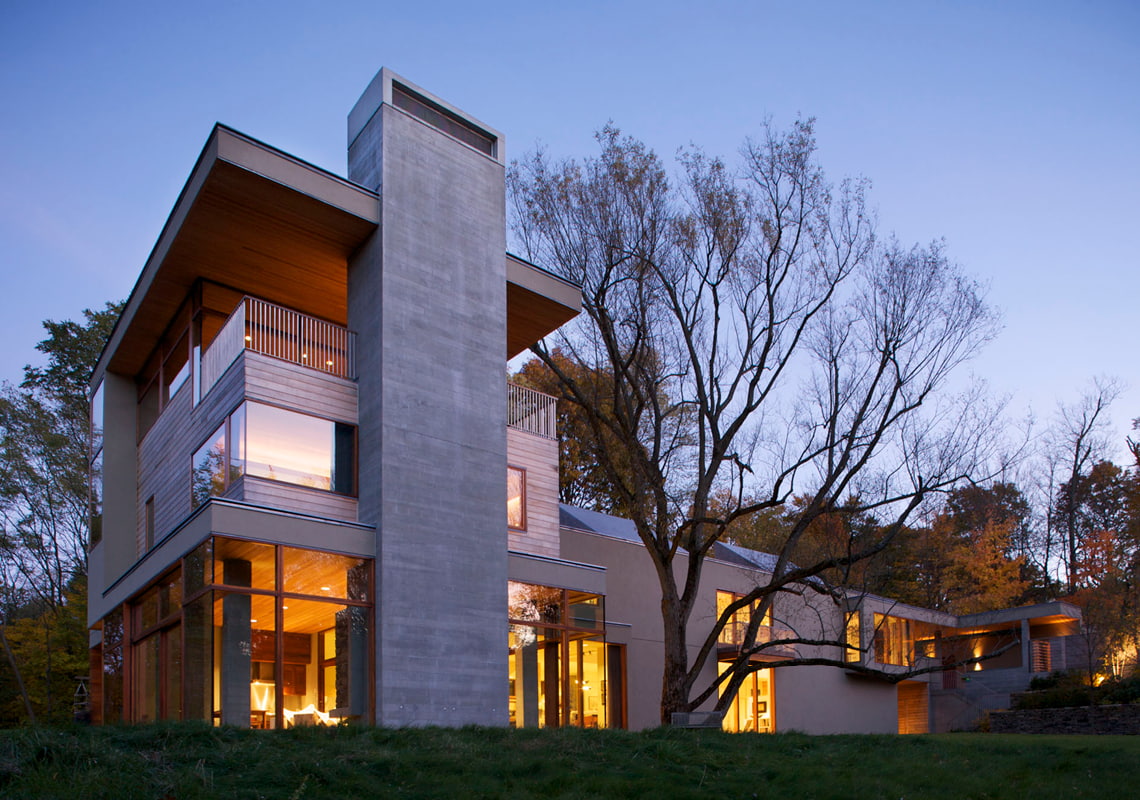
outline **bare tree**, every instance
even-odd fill
[[[1063,565],[1068,592],[1075,592],[1081,552],[1080,499],[1077,488],[1082,478],[1088,474],[1093,465],[1105,459],[1110,452],[1112,444],[1109,427],[1108,409],[1124,388],[1118,380],[1099,376],[1074,404],[1059,403],[1051,426],[1045,436],[1045,449],[1049,508],[1045,544],[1047,561],[1053,545],[1061,548],[1059,557]]]
[[[777,593],[816,593],[838,602],[843,592],[815,576],[840,571],[883,550],[925,498],[954,486],[983,459],[993,409],[976,390],[951,399],[939,395],[953,369],[994,335],[998,324],[979,287],[948,260],[940,241],[924,247],[877,241],[863,180],[830,185],[816,162],[811,120],[745,143],[737,170],[692,148],[680,154],[680,176],[674,184],[654,152],[610,126],[598,133],[601,154],[583,162],[553,162],[541,151],[513,167],[508,178],[514,233],[527,256],[583,284],[583,315],[532,352],[557,376],[562,399],[580,410],[618,505],[631,516],[659,579],[665,648],[661,709],[663,722],[717,694],[724,709],[755,665],[750,656],[767,648],[792,644],[835,646],[838,657],[799,660],[845,666],[843,631],[758,639],[761,622]],[[692,659],[686,646],[704,564],[729,526],[771,509],[786,508],[798,496],[770,579],[724,609]],[[850,540],[846,550],[805,565],[794,564],[789,555],[814,522],[830,514],[860,515],[872,512],[889,519],[876,536]],[[734,613],[753,608],[740,657],[713,682],[698,686],[702,671]],[[579,367],[566,370],[563,356]]]

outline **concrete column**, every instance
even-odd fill
[[[381,193],[381,223],[378,232],[351,258],[348,279],[348,322],[357,333],[359,417],[359,520],[377,526],[376,635],[376,718],[383,726],[507,724],[506,550],[506,421],[505,398],[506,301],[504,169],[501,136],[384,70],[377,76],[349,116],[349,178]],[[394,87],[401,83],[437,111],[486,130],[497,141],[496,158],[467,145],[433,124],[393,105]]]
[[[220,671],[222,716],[222,723],[249,727],[251,710],[250,693],[252,640],[251,627],[251,595],[229,593],[223,596],[223,621],[221,633],[221,667]],[[251,562],[239,559],[228,559],[223,562],[224,584],[236,586],[251,586]]]

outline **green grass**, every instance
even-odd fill
[[[486,728],[393,730],[358,728],[251,731],[185,723],[131,727],[29,729],[0,731],[0,797],[134,800],[213,798],[348,798],[371,797],[446,798],[493,797],[526,798],[877,798],[929,800],[937,798],[1096,798],[1133,796],[1140,773],[1140,737],[1019,736],[984,734],[921,736],[809,736],[791,733],[772,736],[664,729],[643,732],[563,730],[525,731]]]

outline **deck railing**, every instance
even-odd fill
[[[200,397],[204,397],[242,351],[247,349],[347,379],[355,379],[355,335],[344,327],[280,306],[250,297],[244,297],[201,358]]]
[[[532,389],[508,382],[507,387],[508,407],[507,422],[509,427],[550,439],[557,439],[556,414],[557,398]]]
[[[796,637],[794,633],[788,629],[762,624],[758,628],[754,645],[770,645],[759,651],[766,655],[788,655],[794,651],[794,645],[779,643],[783,640]],[[745,643],[748,625],[748,621],[730,621],[721,632],[718,638],[718,645],[723,649],[732,649],[739,650]]]

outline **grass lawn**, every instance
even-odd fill
[[[816,737],[799,734],[762,735],[667,729],[640,732],[576,730],[524,731],[488,728],[391,730],[358,728],[252,731],[184,723],[129,727],[0,730],[0,797],[134,800],[210,798],[356,798],[373,797],[450,798],[486,797],[537,798],[901,798],[1120,798],[1135,796],[1140,782],[1140,737],[1021,736],[985,734],[914,736],[853,735]]]

